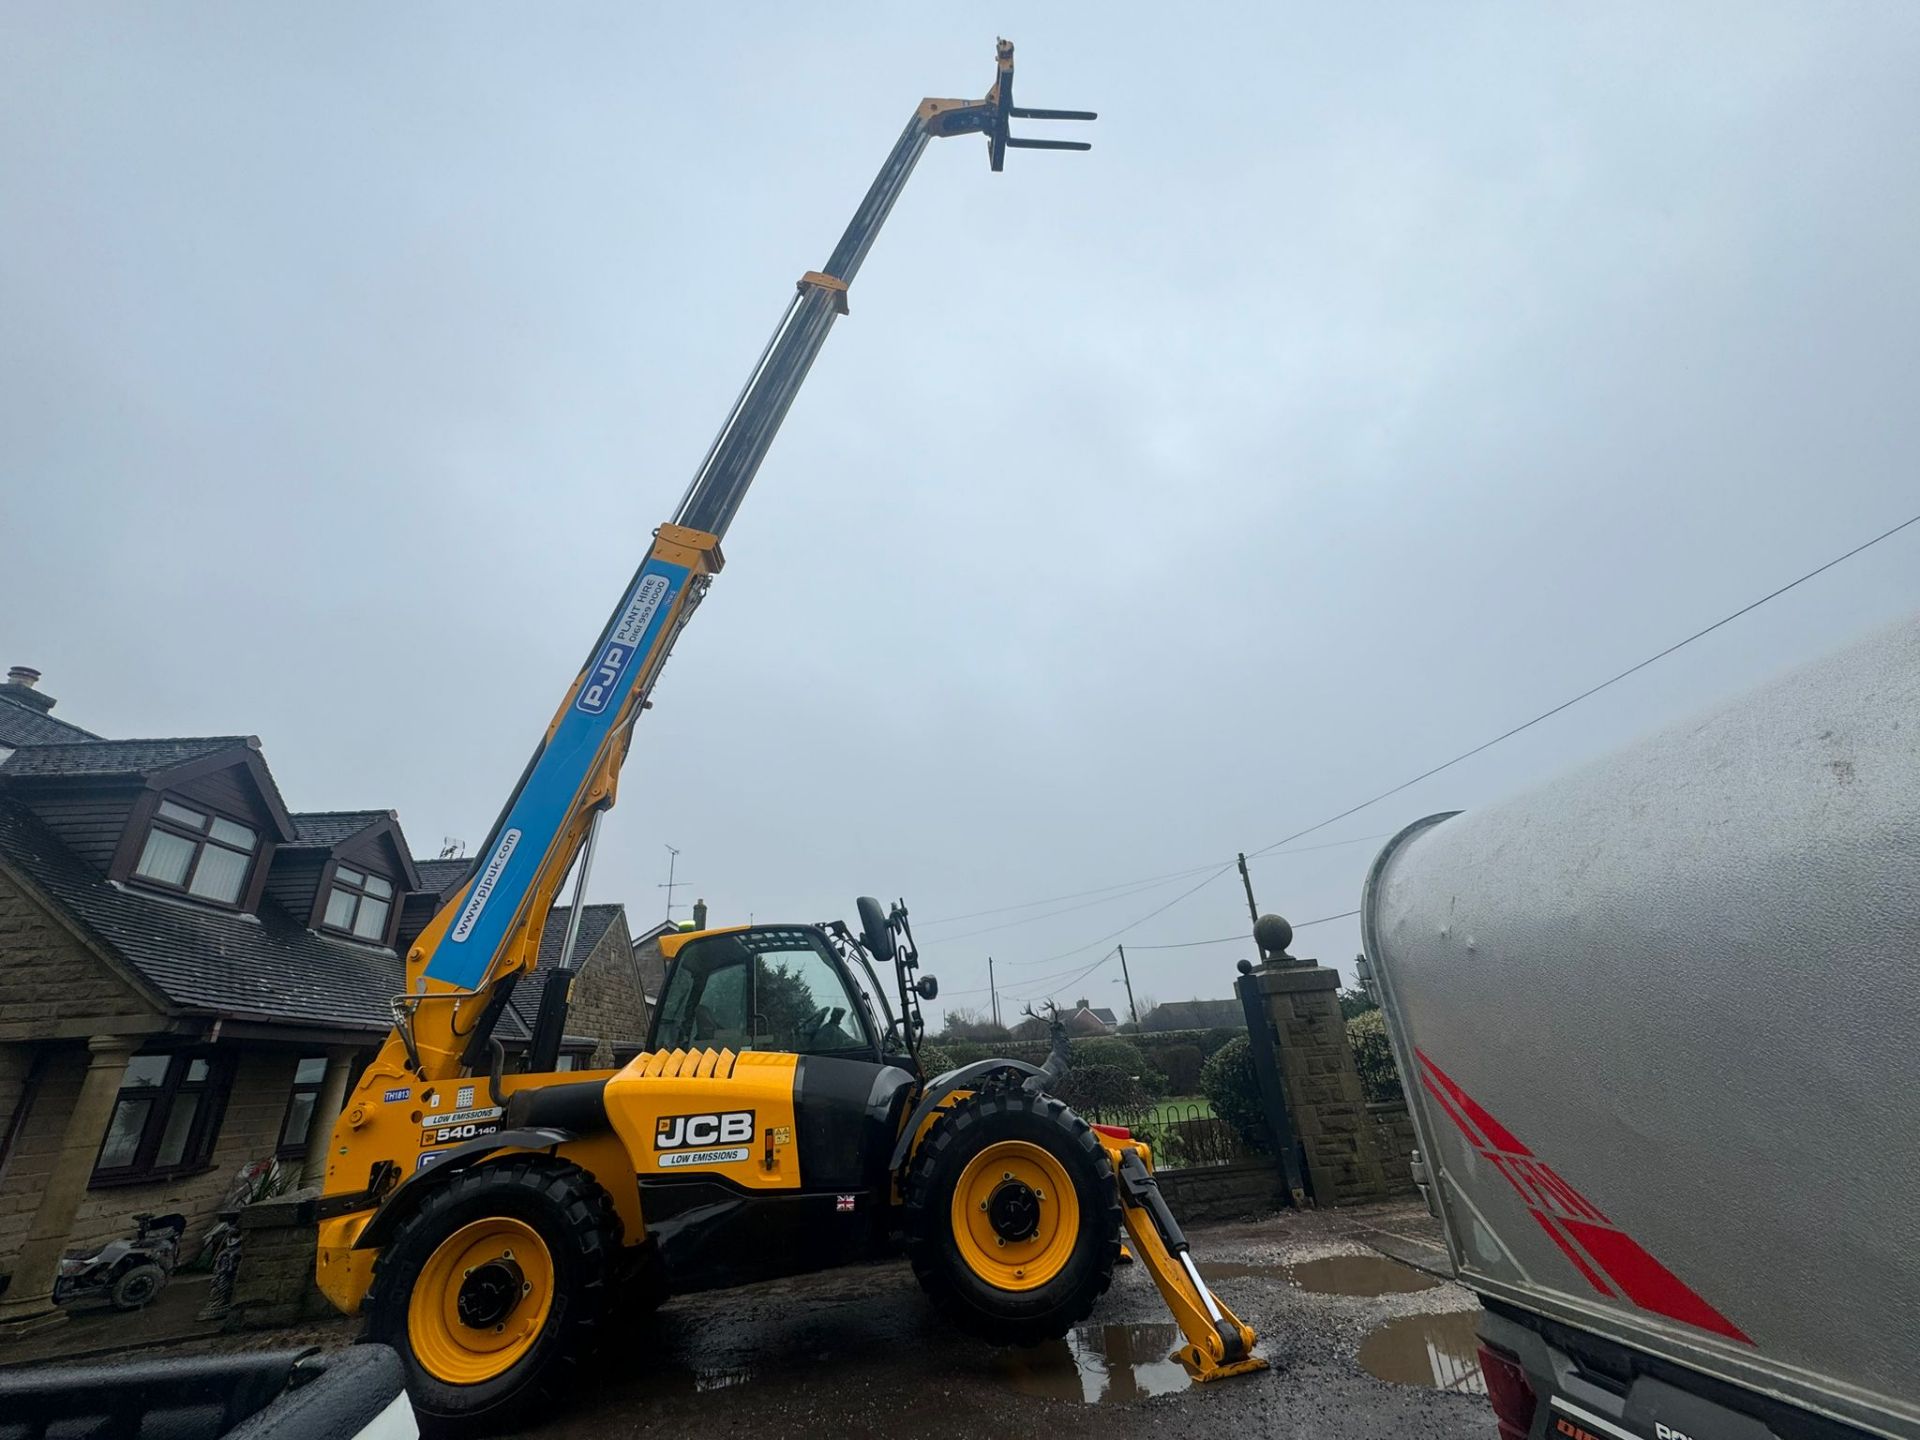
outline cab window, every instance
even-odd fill
[[[806,931],[759,931],[713,936],[689,943],[671,964],[661,1001],[653,1049],[726,1049],[870,1057],[876,1052],[864,1017],[818,940]]]

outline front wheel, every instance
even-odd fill
[[[927,1135],[914,1158],[905,1191],[907,1251],[922,1287],[961,1327],[994,1343],[1030,1344],[1060,1336],[1086,1316],[1110,1284],[1119,1247],[1120,1203],[1111,1165],[1088,1125],[1057,1099],[1016,1090],[971,1096],[950,1108]]]
[[[460,1172],[428,1196],[382,1250],[368,1299],[368,1338],[393,1346],[407,1367],[409,1392],[423,1427],[469,1431],[509,1426],[544,1398],[560,1398],[571,1386],[580,1363],[592,1353],[607,1314],[621,1227],[610,1197],[580,1166],[543,1157],[517,1157]]]
[[[121,1273],[112,1283],[109,1293],[109,1298],[114,1307],[123,1311],[139,1310],[152,1301],[167,1281],[167,1271],[157,1263],[147,1262],[134,1265]]]

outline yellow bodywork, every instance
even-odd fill
[[[801,1184],[793,1104],[797,1056],[788,1053],[707,1051],[643,1053],[619,1071],[503,1076],[503,1096],[554,1084],[606,1080],[605,1102],[613,1128],[561,1145],[554,1153],[585,1168],[613,1199],[627,1246],[646,1238],[636,1174],[671,1174],[682,1162],[669,1157],[700,1155],[699,1170],[756,1190],[793,1189]],[[388,1158],[407,1176],[432,1163],[432,1155],[470,1138],[462,1130],[494,1121],[485,1079],[406,1086],[401,1072],[376,1103],[359,1098],[343,1119],[329,1173],[342,1166],[363,1177],[371,1164]],[[356,1313],[370,1287],[376,1250],[353,1248],[374,1212],[370,1209],[320,1222],[317,1273],[321,1291],[343,1312]],[[753,1138],[743,1144],[663,1145],[662,1123],[677,1117],[725,1112],[753,1115]],[[428,1126],[425,1121],[483,1111],[489,1118]],[[715,1159],[718,1151],[749,1150],[740,1159]],[[437,1110],[466,1094],[470,1105]],[[503,1148],[488,1161],[526,1152]]]

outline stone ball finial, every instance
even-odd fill
[[[1285,952],[1293,939],[1293,928],[1287,920],[1277,914],[1267,914],[1260,917],[1254,925],[1254,936],[1256,943],[1264,954],[1277,955]]]
[[[1253,963],[1245,958],[1237,962],[1237,969],[1240,974],[1245,975],[1251,974],[1254,968]]]

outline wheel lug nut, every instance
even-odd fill
[[[1003,1181],[1010,1181],[1014,1179],[1012,1172],[1003,1172]]]
[[[469,1267],[463,1271],[463,1278],[471,1277],[474,1273],[473,1268]]]
[[[501,1257],[505,1260],[512,1260],[514,1257],[511,1249],[505,1249]]]
[[[1017,1268],[1015,1274],[1017,1278],[1024,1278],[1025,1272],[1023,1267]]]
[[[997,1237],[996,1241],[997,1247],[1004,1248],[1007,1243],[1005,1237]]]
[[[523,1296],[531,1293],[533,1288],[530,1282],[524,1283],[523,1284],[522,1290]]]
[[[988,1203],[986,1200],[982,1200],[979,1204],[979,1209],[984,1212],[988,1210]]]

